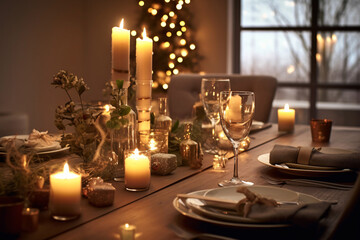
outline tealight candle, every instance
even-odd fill
[[[34,231],[37,229],[38,225],[39,213],[39,209],[33,208],[24,208],[22,212],[22,230],[27,231]]]
[[[81,175],[69,171],[68,163],[65,163],[63,172],[58,172],[50,175],[50,192],[49,209],[51,214],[54,219],[64,221],[74,219],[80,215],[81,201]]]
[[[120,234],[121,240],[131,240],[135,239],[135,233],[136,227],[133,225],[131,225],[127,223],[125,224],[120,226]]]
[[[125,184],[126,190],[133,191],[143,191],[148,189],[150,184],[151,173],[150,166],[150,153],[147,151],[140,151],[136,148],[134,152],[126,152],[125,157]]]
[[[294,109],[290,109],[288,104],[285,104],[284,109],[278,109],[278,131],[292,132],[294,130],[295,118],[295,111]]]

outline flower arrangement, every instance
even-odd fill
[[[96,148],[96,146],[99,141],[99,135],[97,130],[93,124],[101,113],[97,109],[86,106],[82,99],[82,94],[89,89],[83,78],[79,78],[75,75],[64,70],[60,70],[53,78],[52,84],[57,88],[63,89],[68,97],[68,101],[63,105],[57,106],[55,113],[55,126],[60,130],[64,131],[61,144],[62,146],[69,145],[70,147],[70,151],[77,154],[83,158],[85,162],[91,161]],[[67,127],[74,127],[74,132],[70,133],[65,133]],[[80,104],[76,104],[74,100],[74,91],[77,96]]]

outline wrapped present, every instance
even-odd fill
[[[177,159],[176,155],[172,154],[160,153],[156,153],[158,154],[153,154],[151,158],[151,171],[153,174],[162,175],[167,175],[169,174],[177,168]]]
[[[112,205],[114,201],[115,193],[115,189],[112,185],[111,183],[106,183],[102,181],[104,180],[98,177],[99,178],[94,178],[90,180],[88,184],[83,191],[84,195],[88,198],[90,204],[91,204],[97,207],[104,207]]]

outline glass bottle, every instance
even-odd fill
[[[167,107],[167,98],[163,97],[165,98],[159,98],[159,114],[155,119],[155,129],[163,129],[168,131],[169,132],[171,131],[172,125],[172,119],[168,116]]]
[[[192,123],[185,123],[184,126],[184,138],[185,139],[180,142],[180,154],[182,158],[183,165],[188,165],[193,168],[198,168],[199,154],[198,143],[194,141],[191,139],[191,135]],[[201,166],[201,161],[200,163],[200,168]]]
[[[118,128],[110,129],[110,137],[112,150],[113,162],[113,177],[115,181],[124,181],[124,158],[125,158],[124,154],[126,150],[133,149],[136,147],[136,116],[135,112],[131,109],[129,113],[125,116],[119,118],[122,118],[121,122],[122,122]],[[127,95],[127,88],[120,89],[120,100],[119,104],[128,106]]]

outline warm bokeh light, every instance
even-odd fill
[[[319,63],[320,62],[322,61],[322,57],[321,54],[317,53],[316,55],[316,59]]]
[[[176,14],[172,11],[170,11],[169,14],[170,17],[174,17],[175,15]]]
[[[181,45],[185,45],[186,44],[186,40],[185,39],[181,39],[180,42]]]
[[[164,14],[162,18],[165,22],[168,18],[168,17],[165,13],[165,16]]]
[[[167,37],[171,37],[172,35],[172,33],[171,32],[167,32],[166,35]]]
[[[169,62],[168,66],[170,66],[168,67],[172,69],[176,66],[175,65],[173,62]]]
[[[176,7],[179,11],[180,10],[182,9],[182,5],[181,4],[177,4]]]
[[[288,74],[290,74],[294,72],[295,71],[295,67],[293,65],[289,65],[291,66],[288,66],[287,71]]]
[[[180,23],[180,26],[185,26],[185,21],[180,21],[179,25]]]
[[[191,44],[190,47],[191,50],[194,50],[196,48],[195,44]]]
[[[332,36],[333,43],[334,42],[336,42],[337,41],[337,37],[334,33]]]
[[[166,73],[167,76],[171,76],[172,72],[169,70],[167,70]]]
[[[170,45],[170,43],[168,42],[164,42],[163,44],[165,48],[168,48]]]
[[[177,61],[180,63],[184,62],[183,61],[183,58],[182,57],[178,57]]]
[[[183,32],[185,32],[187,30],[186,27],[182,27],[181,30]]]
[[[181,55],[184,57],[186,57],[188,55],[188,51],[186,49],[182,49],[181,51]]]
[[[160,23],[161,27],[166,27],[166,22],[162,22]]]
[[[171,29],[175,28],[175,23],[170,23],[169,27],[170,25],[170,28],[173,28]]]
[[[139,1],[139,6],[144,6],[144,1]]]
[[[168,88],[168,83],[167,85],[166,83],[162,85],[162,88],[165,90],[169,89]]]
[[[159,37],[158,36],[154,36],[153,39],[156,43],[157,42],[159,41]]]
[[[181,31],[177,31],[176,35],[177,33],[177,37],[178,35],[179,37],[183,34],[182,33]]]
[[[152,9],[151,13],[154,17],[157,13],[157,10],[156,9]]]
[[[175,53],[171,53],[169,57],[171,58],[169,59],[175,59],[176,56]]]
[[[174,75],[176,75],[180,72],[179,71],[178,69],[174,69],[173,72]]]
[[[134,30],[132,30],[131,33],[132,36],[136,36],[137,34],[138,33]]]
[[[185,3],[188,4],[190,3],[190,0],[185,0]]]

